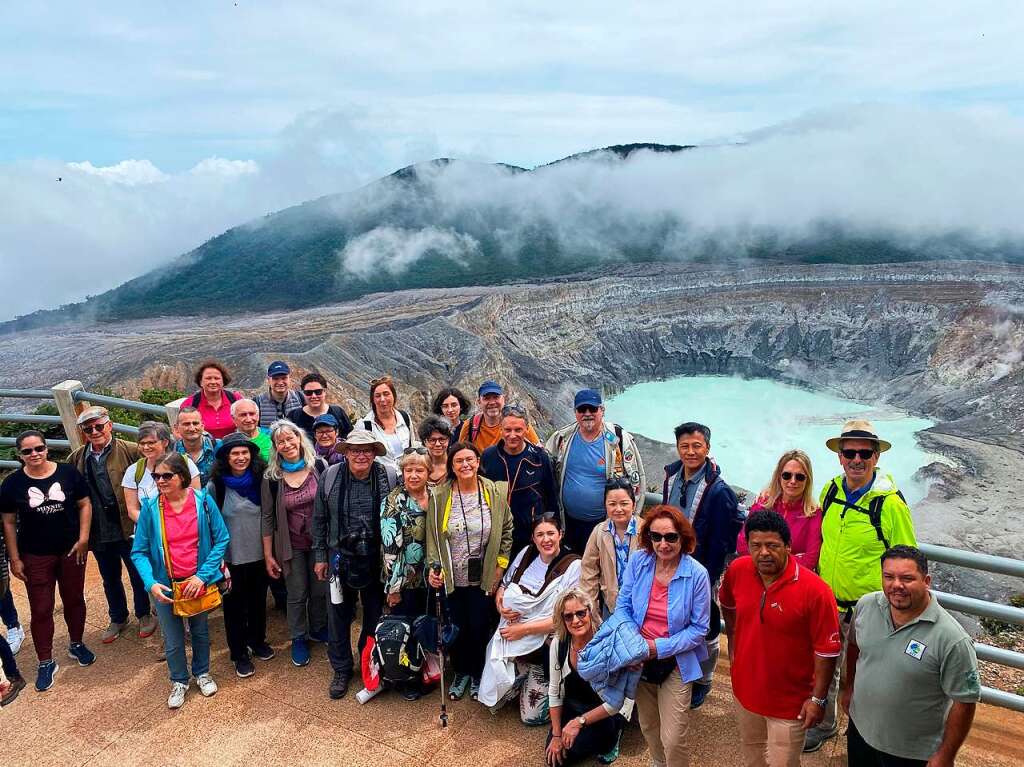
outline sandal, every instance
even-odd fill
[[[470,676],[466,674],[456,674],[449,689],[449,695],[450,699],[455,701],[460,700],[465,696],[468,687],[470,683]]]

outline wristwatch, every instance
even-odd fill
[[[577,722],[581,728],[587,725],[587,720],[585,714],[580,716],[576,719]]]
[[[812,695],[810,698],[811,701],[823,709],[826,708],[827,702],[827,698],[818,698]]]

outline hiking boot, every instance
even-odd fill
[[[72,658],[77,660],[80,666],[85,667],[92,665],[95,661],[97,656],[82,643],[79,642],[70,644],[68,650],[68,655]]]
[[[12,654],[17,655],[22,647],[25,637],[25,632],[21,624],[7,629],[6,638],[7,642],[10,647]]]
[[[309,639],[318,643],[327,644],[329,640],[328,630],[324,628],[319,630],[309,632]]]
[[[461,700],[465,695],[470,684],[470,676],[466,674],[456,674],[449,689],[449,697],[453,700]]]
[[[712,686],[710,683],[697,682],[693,682],[690,709],[696,709],[702,706]]]
[[[121,634],[129,627],[127,622],[118,623],[111,621],[107,628],[104,631],[101,636],[101,642],[104,644],[109,644],[117,640]]]
[[[329,687],[329,697],[335,700],[340,699],[346,695],[351,681],[352,675],[349,673],[339,671],[335,672]]]
[[[421,698],[422,694],[418,688],[418,683],[414,681],[401,686],[399,690],[403,698],[408,701],[415,701]]]
[[[0,695],[0,707],[6,706],[14,702],[21,690],[25,688],[27,683],[21,675],[9,677],[7,686]]]
[[[308,665],[311,659],[308,641],[304,638],[292,639],[291,648],[291,659],[293,664],[298,667],[302,667]]]
[[[272,647],[268,643],[264,642],[263,643],[250,647],[251,654],[256,659],[262,661],[269,661],[275,657],[275,653]]]
[[[148,638],[154,634],[158,626],[158,621],[155,615],[151,613],[139,619],[138,638]]]
[[[808,730],[805,735],[805,740],[803,748],[803,753],[811,753],[816,752],[821,749],[826,741],[835,737],[838,733],[838,725],[833,725],[831,729],[826,729],[819,727],[814,727]]]
[[[237,676],[241,678],[246,678],[252,676],[255,672],[255,668],[250,658],[246,657],[234,663]]]
[[[167,701],[167,705],[169,709],[177,709],[181,708],[185,701],[188,685],[180,682],[173,682],[171,691]]]
[[[155,654],[155,662],[166,662],[166,652],[165,647],[162,642],[156,649]]]
[[[195,679],[200,692],[205,697],[211,697],[218,691],[218,687],[212,676],[207,672],[196,677]]]
[[[56,661],[51,659],[40,663],[38,667],[35,687],[38,692],[44,692],[50,689],[53,685],[55,676],[59,670],[59,666]]]

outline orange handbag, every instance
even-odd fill
[[[173,604],[172,608],[173,614],[180,617],[192,617],[212,610],[222,605],[221,590],[215,586],[207,586],[201,594],[187,599],[183,594],[185,580],[175,580],[171,578]],[[165,558],[165,564],[169,579],[173,571],[164,518],[164,500],[161,495],[158,502],[160,527]]]

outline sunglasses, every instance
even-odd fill
[[[46,445],[40,445],[38,446],[22,448],[19,451],[22,456],[26,456],[30,455],[34,453],[44,453],[48,450]]]
[[[586,618],[590,612],[588,607],[582,609],[563,613],[562,618],[565,623],[570,623],[576,620],[582,620]]]
[[[795,478],[797,481],[802,482],[806,480],[806,474],[798,472],[795,473],[791,472],[785,471],[781,473],[781,478],[785,481],[789,481]]]
[[[847,460],[852,460],[858,457],[863,460],[867,460],[875,455],[875,449],[861,449],[857,450],[851,449],[844,449],[840,452]]]
[[[152,476],[155,482],[166,482],[170,481],[173,477],[178,476],[173,472],[152,472]]]
[[[526,419],[527,415],[526,409],[518,405],[507,405],[501,409],[501,415],[504,417],[511,416]]]
[[[403,450],[403,455],[417,454],[422,455],[427,455],[427,450],[423,447],[408,447]]]
[[[80,427],[83,433],[88,434],[95,432],[100,432],[104,430],[109,421],[104,421],[100,423],[92,425],[83,425]]]
[[[663,541],[672,544],[677,543],[680,539],[680,534],[677,532],[672,532],[663,534],[653,531],[649,533],[652,542],[659,543]]]
[[[392,383],[393,379],[390,375],[386,375],[381,377],[374,379],[370,381],[370,387],[376,387],[385,383]]]
[[[304,389],[303,392],[306,396],[313,397],[322,397],[326,389],[320,388],[315,389]]]
[[[584,414],[590,414],[597,413],[599,409],[599,406],[587,405],[581,405],[575,409],[577,413]]]

